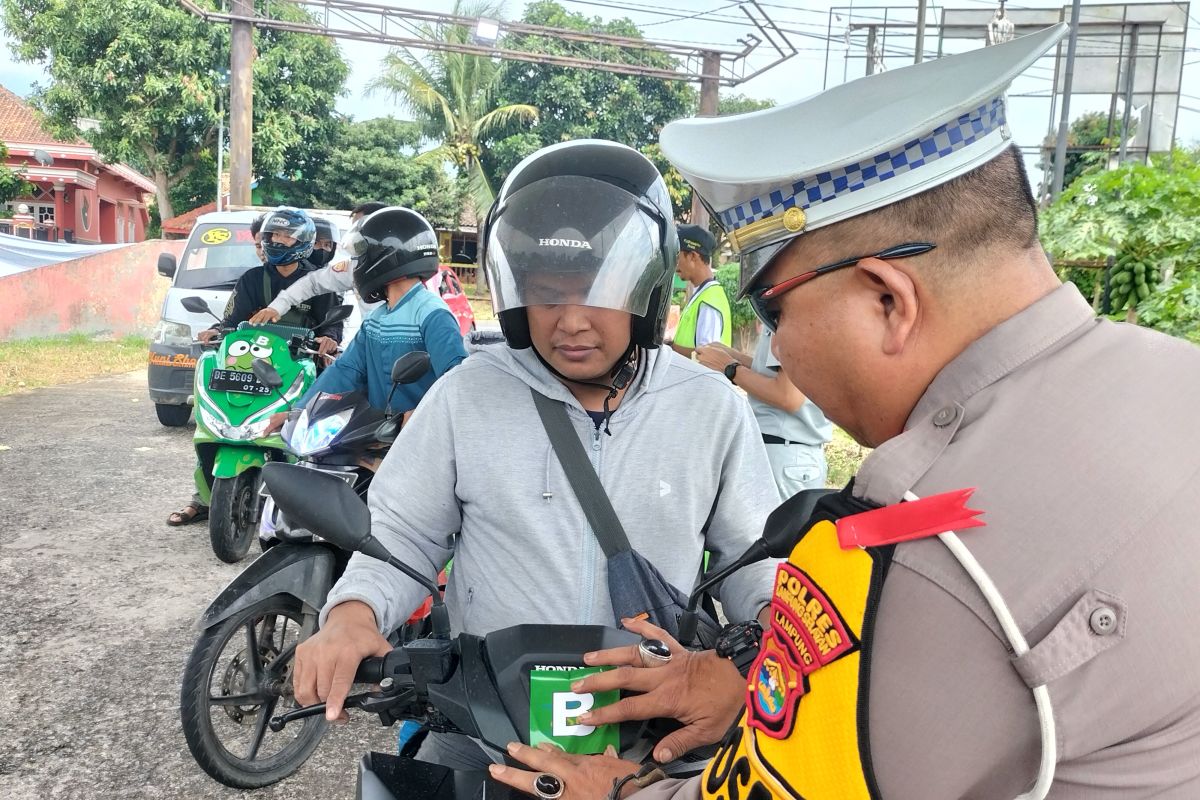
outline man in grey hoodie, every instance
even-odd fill
[[[476,634],[523,623],[615,625],[604,557],[535,409],[531,390],[564,404],[631,543],[672,585],[688,593],[701,573],[704,550],[711,551],[713,568],[731,561],[756,540],[778,497],[750,407],[724,377],[660,347],[678,244],[667,190],[656,168],[638,152],[616,143],[591,140],[552,145],[515,167],[488,217],[484,255],[493,301],[509,344],[483,347],[433,386],[381,465],[370,495],[374,534],[397,558],[432,577],[454,556],[446,598],[454,631]],[[327,718],[337,719],[360,660],[391,650],[383,634],[398,627],[424,599],[425,590],[383,562],[355,554],[322,611],[320,632],[297,649],[294,683],[297,702],[327,701]],[[730,620],[756,619],[769,602],[775,563],[764,562],[728,577],[718,594]],[[491,760],[477,744],[462,737],[430,735],[418,757],[459,768],[480,768]],[[741,682],[736,670],[724,661],[732,686]],[[726,726],[737,710],[721,711]]]

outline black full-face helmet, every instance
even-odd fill
[[[355,287],[366,302],[379,302],[386,298],[386,285],[401,278],[418,278],[425,281],[438,271],[438,238],[429,222],[420,214],[410,209],[401,207],[386,207],[358,220],[344,238],[341,247],[355,260],[353,275]]]
[[[644,155],[624,145],[604,140],[576,140],[541,149],[518,164],[509,175],[487,217],[482,258],[489,279],[492,302],[509,345],[520,350],[532,346],[525,308],[531,305],[574,304],[625,311],[633,315],[631,347],[657,348],[662,342],[678,248],[670,197],[659,171]]]

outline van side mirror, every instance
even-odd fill
[[[167,252],[159,253],[157,264],[157,273],[172,280],[177,270],[177,261],[175,255]]]

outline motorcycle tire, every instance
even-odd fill
[[[321,715],[290,722],[284,730],[273,734],[266,725],[272,715],[296,707],[291,694],[291,661],[301,628],[302,606],[296,598],[278,594],[230,618],[203,633],[195,645],[182,677],[180,705],[182,725],[187,745],[198,765],[212,778],[225,785],[240,789],[255,789],[276,783],[297,771],[316,748],[328,725]],[[222,732],[240,734],[250,731],[246,749],[233,746],[232,735],[222,736]],[[212,700],[245,695],[245,703],[218,705]],[[253,663],[245,657],[252,640],[261,658]],[[259,690],[254,698],[245,690],[265,683],[274,689]],[[237,650],[229,660],[224,659],[230,644]],[[267,624],[271,624],[270,642],[263,640]],[[273,753],[261,755],[268,742]],[[258,680],[247,673],[258,668]],[[288,631],[295,633],[295,640],[288,640]],[[276,629],[284,619],[282,632]]]
[[[191,416],[192,410],[190,406],[186,405],[179,405],[163,404],[155,403],[155,409],[158,420],[163,426],[170,427],[178,427],[185,426],[188,422]]]
[[[263,500],[259,495],[260,470],[255,468],[246,470],[233,478],[214,478],[211,494],[209,522],[210,537],[213,550],[217,557],[225,563],[236,563],[245,557],[257,535]]]

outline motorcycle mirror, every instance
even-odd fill
[[[345,481],[333,475],[283,462],[269,462],[262,469],[262,476],[276,504],[291,521],[345,550],[356,551],[385,562],[399,570],[429,591],[433,601],[430,615],[434,638],[449,639],[449,620],[439,586],[433,580],[395,558],[371,533],[371,515],[365,503]]]
[[[394,362],[391,373],[391,379],[393,383],[402,384],[409,384],[415,382],[429,372],[431,365],[430,355],[424,351],[412,351],[401,356]]]
[[[283,384],[282,378],[274,367],[268,362],[262,359],[256,359],[252,362],[251,369],[261,382],[274,390],[280,389]]]
[[[222,319],[212,312],[204,299],[198,296],[191,296],[182,298],[181,303],[185,309],[193,313],[205,313],[215,318],[220,322]]]
[[[271,462],[263,466],[262,476],[275,502],[295,524],[319,535],[342,549],[354,551],[360,550],[365,542],[372,539],[370,532],[371,520],[367,507],[350,486],[341,478],[318,471],[280,462]]]
[[[330,310],[323,321],[318,324],[313,330],[313,334],[319,332],[335,324],[343,321],[349,317],[353,312],[353,307],[349,305],[340,305]]]
[[[686,609],[679,619],[679,641],[686,646],[693,644],[698,623],[697,607],[704,592],[713,585],[739,569],[767,558],[783,558],[788,556],[798,540],[799,534],[806,530],[820,500],[831,494],[836,494],[841,490],[833,489],[809,489],[797,493],[777,507],[767,518],[762,536],[731,564],[705,577],[696,587],[690,596]]]

